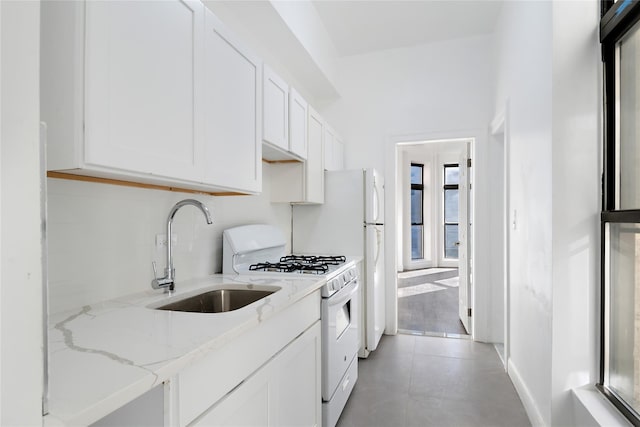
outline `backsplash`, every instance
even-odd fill
[[[207,225],[201,212],[190,205],[179,210],[173,222],[173,233],[178,237],[174,248],[174,262],[178,287],[181,281],[221,272],[222,264],[222,230],[233,226],[252,223],[269,223],[280,227],[287,237],[291,233],[291,207],[287,204],[270,204],[269,174],[271,166],[263,163],[263,193],[257,196],[236,196],[218,197],[55,179],[48,179],[48,242],[49,312],[55,313],[133,293],[151,289],[150,284],[153,277],[152,261],[156,261],[159,273],[164,270],[166,248],[156,248],[156,234],[166,234],[166,219],[170,209],[177,202],[186,198],[194,198],[204,203],[212,213],[213,225]]]

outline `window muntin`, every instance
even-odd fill
[[[424,187],[423,183],[424,165],[422,164],[411,163],[410,206],[411,204],[411,256],[412,260],[424,259]]]

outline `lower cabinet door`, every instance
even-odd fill
[[[321,426],[321,335],[320,322],[317,322],[314,326],[296,340],[280,355],[277,362],[276,379],[273,384],[275,389],[272,402],[275,415],[276,426]]]
[[[270,416],[269,399],[270,382],[267,373],[260,371],[240,386],[193,423],[192,426],[226,426],[230,427],[241,426],[271,426],[275,424]]]
[[[316,426],[321,426],[321,384],[320,369],[321,345],[320,322],[318,321],[268,362],[193,422],[190,426]]]

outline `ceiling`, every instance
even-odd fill
[[[502,4],[502,0],[415,0],[411,1],[393,0],[313,0],[314,5],[339,55],[344,56],[362,54],[380,50],[412,46],[432,42],[473,36],[490,34],[494,29]]]

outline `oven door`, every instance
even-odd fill
[[[329,401],[333,395],[339,383],[357,352],[359,347],[358,318],[359,320],[358,293],[359,288],[357,278],[330,297],[322,299],[322,397],[324,401]]]

